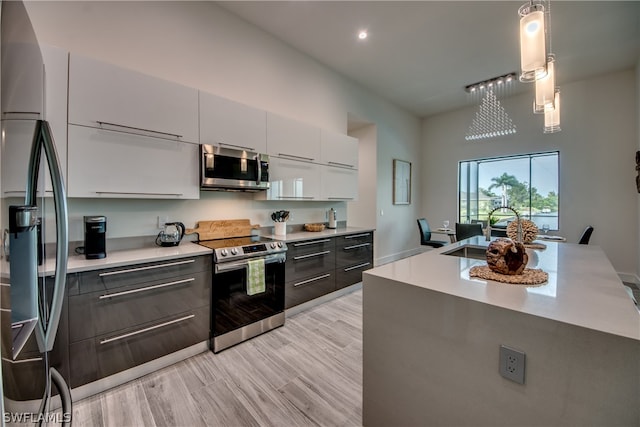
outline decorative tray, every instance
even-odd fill
[[[307,223],[309,224],[304,224],[304,230],[306,231],[315,232],[319,232],[324,230],[325,229],[325,225],[321,223]]]

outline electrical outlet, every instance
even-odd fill
[[[165,223],[169,222],[168,217],[169,216],[163,215],[158,215],[157,218],[157,228],[159,229],[163,229],[165,225]]]
[[[520,384],[524,384],[525,380],[525,353],[508,347],[503,345],[500,346],[499,367],[499,372],[503,377]]]

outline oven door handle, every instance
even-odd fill
[[[215,273],[219,273],[237,270],[247,268],[250,259],[239,261],[238,262],[218,263],[215,264]],[[280,263],[284,263],[286,260],[286,254],[282,253],[283,254],[266,255],[268,256],[263,257],[265,264]],[[258,258],[252,258],[255,259],[260,259]]]

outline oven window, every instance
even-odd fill
[[[284,310],[284,262],[265,265],[265,292],[248,296],[247,291],[246,268],[215,274],[213,278],[213,330],[215,336],[223,334],[274,315]]]
[[[214,155],[213,168],[209,167],[205,167],[205,176],[209,178],[232,179],[241,180],[258,181],[257,170],[257,160],[220,155]]]

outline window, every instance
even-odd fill
[[[550,230],[557,230],[559,226],[559,195],[558,188],[559,152],[543,153],[465,161],[459,163],[459,222],[466,223],[480,221],[486,222],[490,211],[501,206],[509,206],[517,210],[522,218],[532,220],[541,230],[548,226]],[[492,225],[506,226],[508,222],[515,219],[513,212],[506,210],[497,210],[492,216]]]

